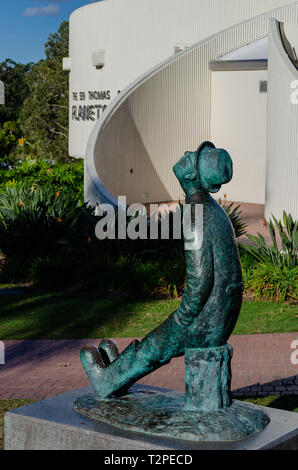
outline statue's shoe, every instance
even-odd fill
[[[119,357],[119,352],[116,343],[111,340],[112,339],[107,339],[104,339],[99,343],[98,350],[101,356],[106,364],[111,363],[116,359]]]
[[[109,364],[104,360],[108,357],[106,355],[102,357],[98,348],[92,345],[88,345],[83,347],[80,352],[80,358],[84,369],[95,392],[97,396],[104,398],[104,391],[102,385],[104,385],[104,373],[107,368]]]
[[[82,364],[96,395],[100,399],[104,399],[114,395],[119,396],[126,395],[130,386],[142,377],[148,370],[136,359],[136,347],[139,341],[135,340],[119,355],[117,346],[110,340],[105,339],[100,343],[98,348],[92,345],[83,347],[80,352],[80,356]]]

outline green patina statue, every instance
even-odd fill
[[[188,432],[192,439],[206,439],[206,434],[211,440],[228,439],[227,423],[230,429],[230,440],[238,439],[264,427],[269,420],[263,414],[258,416],[233,404],[230,393],[232,348],[226,343],[233,330],[241,309],[243,288],[241,266],[233,227],[227,214],[209,194],[218,192],[222,184],[228,183],[232,177],[232,159],[225,150],[216,148],[211,142],[204,142],[196,152],[187,152],[173,168],[175,174],[185,193],[187,209],[183,214],[183,226],[185,230],[187,217],[191,218],[193,232],[184,231],[187,283],[180,307],[170,315],[167,320],[151,332],[141,342],[134,340],[120,355],[115,344],[106,338],[97,346],[87,346],[81,349],[81,361],[95,392],[95,403],[89,396],[87,416],[92,407],[94,415],[124,428],[129,420],[126,412],[121,420],[120,409],[128,403],[124,399],[121,403],[121,397],[129,395],[129,388],[143,377],[177,357],[185,354],[186,372],[185,376],[186,392],[182,407],[179,397],[174,420],[169,418],[173,412],[173,399],[157,398],[155,416],[158,415],[159,433],[163,415],[165,422],[164,435],[176,436],[181,434],[181,425],[184,431],[188,422],[189,429],[197,428]],[[148,396],[140,406],[140,395],[138,395],[136,413],[129,411],[131,429],[135,429],[135,423],[139,422],[143,431],[153,433],[157,432],[152,427],[152,398],[148,413],[144,411],[148,405]],[[220,413],[211,425],[205,414],[228,410],[227,422]],[[202,208],[200,223],[196,223],[194,207]],[[76,410],[81,412],[86,404],[83,399],[75,404]],[[246,430],[239,429],[239,416],[243,413]],[[168,399],[170,404],[168,414],[164,415]],[[198,417],[193,411],[203,413]],[[212,426],[212,432],[207,430],[208,426]],[[117,408],[111,405],[117,401]],[[146,416],[149,424],[146,429]]]
[[[84,347],[81,352],[82,364],[98,397],[106,398],[115,393],[122,394],[134,383],[144,376],[167,363],[173,358],[184,354],[186,348],[208,348],[224,345],[232,332],[240,311],[242,299],[242,275],[238,252],[232,225],[226,213],[209,194],[217,192],[223,184],[229,182],[232,177],[232,161],[226,150],[216,149],[210,142],[204,142],[196,152],[186,152],[173,169],[186,195],[186,204],[201,204],[203,208],[203,237],[199,233],[200,245],[197,249],[185,251],[187,275],[187,284],[181,305],[166,321],[148,335],[140,342],[136,340],[119,356],[115,345],[108,340],[102,341],[98,348],[91,346]]]

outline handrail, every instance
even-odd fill
[[[287,42],[291,48],[290,44],[286,38],[284,30],[284,24],[276,19],[272,18],[270,21],[270,27],[274,43],[282,59],[285,64],[298,79],[298,69],[293,57],[289,54]],[[298,29],[298,23],[297,26]]]
[[[280,39],[280,40],[287,55],[297,70],[297,62],[298,64],[297,56],[295,56],[293,48],[287,37],[285,33],[284,27],[284,23],[280,22],[277,22],[277,27]]]

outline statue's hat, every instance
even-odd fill
[[[195,168],[198,172],[200,167],[201,171],[204,171],[206,177],[214,184],[218,184],[222,185],[228,182],[232,179],[233,173],[233,166],[231,158],[228,152],[221,148],[216,148],[212,142],[206,141],[197,148],[196,155]],[[205,162],[201,165],[199,165],[200,156],[202,151],[207,148],[211,150],[204,158]]]
[[[212,142],[208,141],[204,141],[195,152],[187,151],[181,159],[174,165],[173,170],[183,189],[186,194],[190,194],[196,191],[198,188],[199,181],[204,184],[204,187],[208,189],[209,192],[217,192],[220,186],[230,181],[233,173],[233,167],[231,158],[227,151],[220,148],[216,148]],[[209,150],[206,152],[202,152],[205,150]]]

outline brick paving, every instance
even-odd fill
[[[268,228],[268,224],[264,216],[265,206],[261,204],[241,203],[234,202],[236,205],[240,205],[240,209],[242,212],[242,216],[243,220],[247,225],[247,233],[255,236],[259,233],[264,236],[266,242],[270,245],[272,242],[269,232]],[[246,235],[244,235],[238,239],[242,243],[247,243],[248,241]],[[276,239],[279,246],[281,246],[280,236],[276,228]]]
[[[24,398],[41,399],[88,385],[88,380],[82,368],[79,357],[80,348],[86,344],[98,344],[99,340],[92,340],[32,340],[4,341],[5,347],[5,364],[0,366],[0,399],[17,398]],[[293,394],[298,394],[298,366],[291,363],[290,357],[292,352],[291,344],[294,340],[298,340],[298,333],[284,333],[278,334],[234,335],[228,340],[235,350],[232,361],[232,389],[234,396],[253,396]],[[168,365],[159,369],[143,379],[139,383],[184,391],[184,357],[173,359]],[[131,339],[127,338],[115,339],[120,351],[128,345]]]

